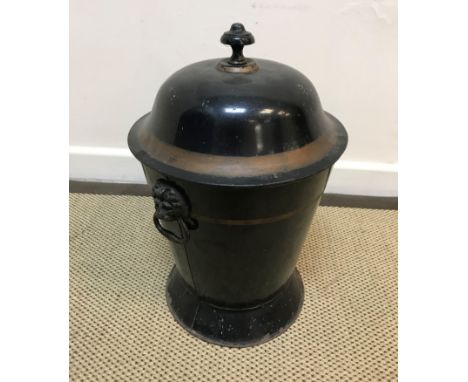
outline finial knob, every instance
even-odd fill
[[[222,36],[220,40],[223,44],[231,46],[232,50],[232,55],[228,62],[230,64],[234,66],[242,66],[247,63],[247,59],[243,55],[243,46],[253,44],[255,41],[254,36],[249,32],[245,30],[243,24],[239,23],[233,23],[230,30],[225,32]]]

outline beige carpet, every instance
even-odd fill
[[[395,381],[397,377],[397,211],[324,207],[319,208],[298,264],[305,286],[305,302],[299,318],[286,333],[267,343],[253,348],[235,349],[208,344],[190,335],[176,323],[166,307],[164,291],[166,279],[173,264],[167,242],[152,226],[152,201],[149,197],[70,194],[70,380],[75,381],[250,381]]]

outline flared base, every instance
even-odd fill
[[[183,279],[174,266],[169,277],[166,292],[167,303],[172,314],[179,324],[196,337],[211,343],[231,347],[243,347],[254,346],[269,341],[287,330],[297,318],[302,306],[304,295],[303,284],[299,273],[296,269],[293,274],[281,289],[271,298],[258,306],[241,310],[218,307],[200,299],[193,290]]]

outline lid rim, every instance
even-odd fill
[[[333,123],[336,130],[336,142],[332,145],[331,149],[318,160],[305,166],[274,174],[267,174],[248,176],[224,176],[198,173],[189,171],[164,163],[148,153],[142,146],[137,135],[137,131],[142,127],[142,122],[150,113],[145,114],[135,122],[128,135],[128,145],[133,155],[143,164],[163,174],[183,180],[202,184],[218,186],[248,187],[261,186],[278,185],[295,181],[314,175],[328,168],[332,167],[341,156],[347,147],[348,137],[346,130],[338,120],[330,114],[324,111],[324,113]]]

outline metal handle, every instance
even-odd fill
[[[182,218],[177,219],[178,226],[181,232],[181,237],[163,227],[162,226],[157,216],[157,212],[155,212],[153,216],[153,221],[158,231],[164,236],[168,239],[176,243],[180,244],[184,244],[188,241],[190,237],[187,225]]]
[[[223,34],[220,41],[224,44],[231,46],[232,50],[232,55],[228,62],[230,64],[236,66],[242,66],[247,63],[247,59],[243,55],[243,49],[245,45],[249,45],[255,42],[254,36],[249,32],[245,30],[243,24],[239,23],[235,23],[231,25],[231,29]]]
[[[155,212],[153,216],[153,221],[157,230],[168,239],[178,244],[184,244],[190,239],[189,228],[194,228],[193,219],[190,218],[190,205],[188,200],[181,189],[171,182],[164,179],[158,179],[155,183],[152,189],[152,194],[155,204]],[[180,230],[180,235],[168,230],[161,225],[161,221],[176,221]]]
[[[242,73],[247,74],[255,72],[260,68],[253,59],[244,57],[243,50],[244,46],[253,44],[255,41],[254,36],[244,28],[243,24],[239,23],[233,23],[230,30],[225,32],[222,36],[220,40],[224,45],[230,45],[232,49],[232,53],[231,57],[220,61],[217,66],[217,69],[224,72],[235,73]]]

